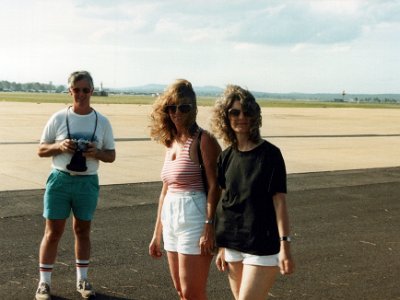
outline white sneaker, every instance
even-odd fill
[[[35,299],[38,300],[50,300],[51,298],[50,291],[50,287],[47,283],[43,282],[40,282],[37,290],[35,295]]]
[[[89,283],[87,279],[83,279],[85,280],[80,280],[77,285],[77,291],[81,294],[83,298],[90,298],[91,296],[95,296],[95,293],[93,289],[91,284]]]

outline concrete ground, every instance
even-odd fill
[[[286,161],[288,174],[298,173],[400,166],[400,109],[307,108],[263,108],[263,125],[261,129],[262,135],[281,149]],[[68,104],[47,104],[0,102],[0,190],[39,189],[43,188],[50,169],[50,159],[38,157],[36,153],[42,130],[51,114]],[[94,106],[98,111],[106,115],[112,123],[116,142],[117,160],[112,164],[102,164],[99,171],[101,184],[119,184],[137,182],[159,181],[164,154],[164,147],[150,140],[148,127],[151,105],[114,105],[100,104]],[[211,107],[199,107],[198,121],[201,127],[207,128]]]
[[[400,239],[398,235],[400,227],[400,159],[399,154],[400,110],[334,109],[263,109],[263,136],[281,148],[287,163],[288,175],[288,203],[294,240],[292,247],[297,267],[294,276],[279,277],[271,293],[270,299],[400,299]],[[161,185],[158,179],[165,149],[148,139],[146,125],[150,107],[134,105],[96,105],[97,109],[109,117],[113,125],[117,144],[117,160],[114,164],[102,165],[100,173],[102,183],[99,207],[93,224],[92,237],[93,248],[90,275],[98,295],[96,299],[176,299],[165,258],[156,261],[147,256],[147,249],[153,230],[157,200]],[[0,299],[32,299],[38,280],[38,247],[43,233],[42,200],[44,183],[50,168],[50,160],[36,157],[37,142],[42,129],[50,114],[64,106],[59,104],[22,104],[1,102],[0,107],[0,230]],[[80,299],[74,289],[75,276],[73,250],[73,238],[68,227],[61,243],[53,277],[53,299]],[[212,266],[208,284],[209,299],[232,299],[226,275],[218,273]],[[206,127],[209,108],[199,108],[199,125]]]
[[[296,273],[287,277],[279,276],[272,290],[270,299],[328,300],[347,299],[379,300],[400,299],[400,239],[398,233],[400,229],[400,168],[389,168],[298,174],[291,174],[288,178],[289,189],[288,200],[293,238],[292,249],[296,264]],[[89,275],[97,291],[97,299],[136,299],[169,300],[177,298],[172,285],[165,256],[159,260],[152,259],[147,253],[148,244],[151,239],[157,207],[156,200],[161,186],[159,182],[106,185],[101,188],[100,204],[94,220],[92,234],[92,257]],[[38,282],[38,250],[43,231],[43,220],[41,216],[42,190],[0,191],[0,254],[0,299],[32,299]],[[55,299],[79,299],[79,295],[74,291],[75,279],[73,248],[73,239],[70,228],[67,228],[59,248],[59,253],[53,275],[52,291]],[[232,299],[226,274],[219,273],[212,264],[208,285],[209,300]]]

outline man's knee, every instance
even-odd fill
[[[78,223],[74,224],[74,233],[76,237],[81,239],[84,238],[89,238],[90,236],[90,224],[86,224],[86,221],[85,223],[77,222]]]
[[[58,242],[61,238],[63,234],[63,229],[56,229],[52,228],[54,229],[47,229],[45,232],[44,237],[46,240],[47,241],[52,243],[54,242]]]

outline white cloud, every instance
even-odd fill
[[[313,10],[317,13],[331,14],[342,15],[354,16],[359,15],[360,11],[362,11],[364,0],[354,0],[350,1],[344,0],[332,0],[314,1],[310,1],[306,1],[310,6],[312,10]]]
[[[64,83],[69,72],[75,69],[87,68],[108,86],[129,86],[150,83],[165,83],[178,77],[196,80],[195,84],[222,85],[229,83],[242,83],[254,89],[276,91],[330,91],[350,85],[352,90],[384,92],[400,91],[395,79],[400,63],[398,58],[400,29],[400,1],[354,0],[287,0],[277,1],[209,0],[205,1],[195,0],[136,1],[120,0],[57,0],[14,1],[4,0],[0,12],[0,18],[5,26],[0,26],[0,35],[3,41],[0,50],[0,80],[55,82]]]

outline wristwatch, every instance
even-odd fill
[[[203,222],[206,224],[213,224],[214,222],[214,220],[212,219],[207,219]]]
[[[292,242],[291,241],[291,237],[289,236],[282,236],[281,238],[280,236],[280,241]]]

